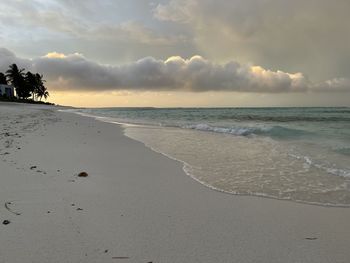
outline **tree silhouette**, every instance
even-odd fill
[[[16,64],[12,64],[6,72],[6,76],[9,80],[11,84],[15,87],[17,95],[20,98],[25,99],[29,97],[30,97],[30,91],[28,88],[28,86],[25,80],[24,73],[23,74],[24,69],[19,69]]]
[[[35,96],[37,88],[37,80],[36,75],[28,71],[25,75],[25,80],[26,88],[27,92],[29,92],[33,97],[33,101],[35,98]]]
[[[7,79],[4,73],[0,72],[0,84],[8,85],[6,84],[8,84]]]
[[[49,97],[49,93],[47,89],[44,84],[46,82],[43,78],[43,75],[36,73],[35,74],[29,71],[24,74],[24,69],[19,69],[16,64],[12,64],[6,72],[6,75],[0,73],[0,85],[3,81],[6,85],[8,79],[11,85],[15,87],[16,91],[18,97],[22,99],[26,99],[32,96],[34,100],[39,98],[41,102],[42,98],[46,99],[45,100]]]
[[[38,73],[36,73],[34,74],[29,71],[28,71],[25,76],[26,86],[27,84],[27,89],[32,95],[34,100],[39,98],[40,100],[41,101],[44,96],[45,101],[49,95],[49,91],[48,93],[46,86],[45,88],[44,82],[47,82],[43,79],[43,75],[41,75]]]
[[[45,100],[49,97],[49,93],[47,89],[44,84],[44,82],[46,82],[43,78],[43,77],[44,76],[37,73],[35,74],[36,82],[36,87],[35,92],[36,96],[40,99],[41,102],[42,98],[43,96]]]

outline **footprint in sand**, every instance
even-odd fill
[[[4,205],[6,209],[7,210],[11,213],[17,215],[21,215],[21,213],[16,211],[11,207],[15,205],[14,204],[13,201],[9,201],[4,203],[6,204]]]

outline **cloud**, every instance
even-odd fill
[[[18,64],[18,66],[23,68],[24,67],[28,69],[32,68],[32,63],[30,60],[17,57],[14,53],[9,50],[5,48],[1,48],[0,46],[0,72],[6,72],[6,69],[7,71],[9,65],[14,63]]]
[[[276,93],[316,91],[350,91],[350,79],[334,79],[315,84],[310,81],[301,73],[289,73],[281,71],[272,71],[259,66],[246,65],[233,61],[221,64],[214,63],[199,56],[194,56],[190,59],[174,56],[164,60],[158,60],[152,57],[148,57],[129,63],[115,66],[100,64],[86,58],[81,54],[77,53],[67,55],[55,52],[51,52],[44,56],[32,59],[26,59],[18,58],[14,53],[4,48],[0,48],[0,71],[5,71],[10,63],[18,63],[20,67],[26,67],[26,69],[43,73],[48,82],[49,87],[56,90],[80,90],[84,91],[129,90],[158,91],[162,90],[171,91],[188,91],[195,92],[214,91]]]
[[[66,55],[62,53],[54,52],[49,52],[49,53],[44,56],[44,57],[49,58],[59,58],[63,59],[66,58]]]
[[[230,1],[224,0],[130,0],[126,1],[104,0],[97,1],[91,0],[80,1],[64,0],[14,0],[12,1],[0,1],[0,41],[3,46],[7,46],[26,56],[38,56],[52,50],[66,53],[82,52],[88,57],[106,63],[120,63],[134,60],[147,55],[157,58],[165,58],[177,53],[186,58],[198,54],[216,62],[227,62],[231,60],[237,60],[243,63],[253,62],[275,71],[279,69],[285,72],[302,72],[317,81],[339,77],[350,77],[350,17],[348,13],[350,1],[346,0],[331,1],[327,0],[234,0]]]
[[[317,91],[323,91],[330,92],[334,91],[339,92],[346,91],[350,91],[350,79],[346,78],[334,78],[320,83],[314,84],[311,88],[312,90]]]
[[[66,54],[78,51],[83,53],[89,57],[105,63],[119,63],[132,61],[147,55],[158,58],[162,58],[177,54],[187,57],[198,53],[193,45],[190,31],[171,25],[167,26],[162,22],[154,19],[152,11],[154,7],[149,5],[150,0],[130,0],[126,1],[104,0],[97,1],[91,0],[82,1],[60,0],[29,0],[23,1],[16,0],[12,1],[0,1],[0,45],[8,47],[25,56],[31,57],[38,56],[53,50]]]
[[[124,22],[118,25],[112,25],[102,24],[84,32],[84,37],[89,38],[99,39],[104,41],[108,40],[112,41],[125,42],[133,42],[148,45],[168,46],[187,41],[187,40],[184,36],[164,35],[158,34],[154,31],[134,21],[127,21],[129,22]]]
[[[165,4],[161,4],[161,3],[156,6],[153,11],[154,17],[162,21],[170,21],[174,22],[187,23],[190,21],[194,14],[192,13],[195,9],[197,5],[195,1],[191,0],[181,1],[175,0],[171,0],[169,3]]]
[[[0,11],[0,22],[14,26],[18,29],[23,27],[26,28],[36,29],[38,34],[44,29],[49,32],[54,33],[70,38],[74,38],[82,40],[98,41],[102,41],[138,43],[146,45],[174,45],[185,40],[183,35],[177,36],[170,34],[164,34],[133,19],[129,19],[124,21],[117,21],[107,20],[102,16],[106,11],[108,4],[112,10],[117,8],[118,4],[104,0],[100,5],[94,1],[84,1],[84,3],[78,3],[70,1],[59,1],[43,2],[31,0],[32,1],[16,1],[0,3],[0,8],[6,11]],[[102,13],[98,13],[98,19],[95,18],[96,12],[96,8]]]
[[[346,0],[333,1],[325,0],[240,0],[229,1],[225,0],[172,0],[157,5],[154,9],[154,17],[161,22],[167,21],[193,30],[193,42],[202,55],[216,61],[226,61],[233,58],[243,62],[253,61],[258,64],[271,68],[277,68],[289,71],[302,71],[314,79],[320,80],[337,76],[345,76],[350,78],[350,29],[349,25],[350,19],[348,12],[350,8],[350,1]]]

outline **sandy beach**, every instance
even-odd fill
[[[263,198],[230,195],[212,190],[195,181],[184,173],[181,164],[149,149],[141,143],[124,136],[122,126],[106,123],[71,113],[57,111],[60,107],[31,105],[0,102],[0,262],[155,262],[264,262],[268,263],[279,262],[288,263],[303,262],[350,262],[350,209],[316,206]],[[90,176],[83,178],[76,176],[83,170]],[[10,224],[2,224],[6,219]]]

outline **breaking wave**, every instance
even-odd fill
[[[219,127],[213,126],[206,124],[196,124],[192,125],[186,125],[181,128],[184,128],[205,131],[220,133],[224,133],[229,134],[241,136],[258,135],[263,135],[271,137],[280,138],[292,138],[309,135],[313,133],[305,131],[296,129],[292,129],[280,126],[275,126],[267,127],[269,126],[251,127]]]

